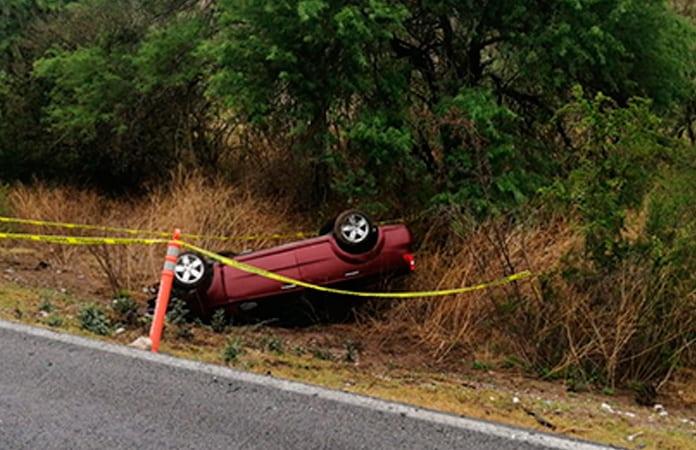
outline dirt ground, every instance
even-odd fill
[[[487,360],[484,355],[463,356],[460,361],[436,362],[428,352],[419,351],[417,342],[400,342],[385,336],[367,320],[358,322],[289,328],[260,323],[229,327],[221,333],[201,324],[168,327],[162,351],[176,355],[219,364],[227,363],[246,370],[307,382],[445,411],[594,440],[629,448],[696,448],[696,373],[681,371],[659,392],[658,405],[649,408],[637,405],[630,391],[594,392],[590,386],[573,393],[561,382],[546,382],[528,377],[519,369]],[[95,303],[108,311],[113,295],[106,280],[95,276],[87,268],[92,262],[87,252],[68,252],[58,247],[5,246],[0,247],[0,318],[53,327],[74,333],[85,334],[77,318],[80,308],[87,303]],[[108,338],[125,344],[146,333],[147,321],[119,328]],[[239,344],[239,356],[225,359],[222,352],[232,341]],[[132,296],[144,308],[148,293],[135,291]],[[43,305],[51,303],[50,317],[62,317],[60,321],[48,322],[49,315]]]

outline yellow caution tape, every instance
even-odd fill
[[[182,247],[231,267],[269,279],[283,283],[323,292],[342,295],[377,298],[415,298],[445,296],[467,293],[505,285],[532,277],[532,273],[528,271],[520,272],[494,281],[461,288],[431,291],[403,292],[390,293],[384,292],[362,292],[331,288],[317,285],[298,280],[272,272],[229,258],[225,257],[183,241],[177,241]],[[0,239],[15,240],[22,240],[64,245],[152,245],[165,244],[171,241],[164,239],[124,238],[47,235],[12,233],[0,232]]]
[[[8,223],[58,228],[107,232],[122,233],[134,235],[148,235],[162,237],[171,237],[173,233],[171,232],[136,229],[117,227],[59,222],[17,218],[0,216],[0,223]],[[284,239],[303,238],[316,236],[316,233],[300,232],[295,233],[260,235],[252,235],[232,237],[202,235],[196,234],[182,234],[181,237],[187,239],[204,239],[220,241],[255,241],[269,239]]]
[[[121,233],[133,235],[147,235],[165,238],[169,238],[174,234],[170,231],[159,231],[95,225],[28,219],[0,216],[0,223],[18,224],[27,225],[78,230],[97,231],[115,233]],[[279,233],[238,236],[216,236],[200,234],[181,234],[181,238],[201,240],[205,239],[219,241],[223,242],[228,241],[256,241],[263,240],[300,239],[318,236],[316,232],[311,232],[301,231],[292,233]],[[398,219],[378,222],[379,225],[384,225],[402,222],[404,220]]]
[[[15,240],[21,240],[66,245],[154,245],[166,243],[170,241],[163,239],[124,238],[98,237],[84,237],[70,236],[48,235],[25,234],[17,233],[8,233],[0,232],[0,239]]]
[[[291,278],[225,257],[185,242],[179,242],[183,247],[214,260],[231,267],[269,279],[283,283],[290,284],[305,288],[328,293],[360,297],[383,298],[415,298],[445,296],[468,293],[505,285],[531,277],[532,273],[528,271],[520,272],[494,281],[461,288],[431,291],[405,292],[388,293],[384,292],[362,292],[345,290],[316,285]]]

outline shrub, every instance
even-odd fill
[[[172,324],[177,325],[185,323],[190,312],[185,301],[177,297],[172,297],[169,303],[168,310],[166,316],[166,321]]]
[[[138,322],[138,304],[129,296],[127,292],[122,292],[112,301],[112,308],[118,321],[124,324],[133,325]]]
[[[78,318],[81,328],[99,335],[107,335],[111,334],[112,325],[109,319],[103,310],[98,305],[91,304],[82,308],[79,313]]]

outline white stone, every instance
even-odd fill
[[[600,409],[608,413],[612,414],[616,413],[615,412],[612,407],[608,404],[606,403],[602,403],[600,407]]]
[[[143,336],[141,336],[131,343],[129,346],[132,347],[142,350],[150,350],[152,346],[152,343],[149,337]]]

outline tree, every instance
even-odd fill
[[[667,111],[690,95],[689,72],[695,63],[687,57],[691,27],[677,17],[663,1],[611,0],[599,2],[586,0],[536,1],[529,0],[465,1],[296,0],[285,2],[228,0],[221,3],[221,32],[215,45],[218,67],[211,92],[253,122],[297,138],[293,150],[316,161],[315,169],[333,182],[334,189],[348,197],[366,197],[402,190],[416,181],[418,192],[436,194],[436,200],[471,206],[481,214],[494,210],[494,204],[509,205],[523,200],[565,168],[566,153],[573,151],[567,131],[554,112],[571,99],[571,87],[579,84],[590,96],[600,92],[624,106],[636,95],[650,98],[656,111]]]

